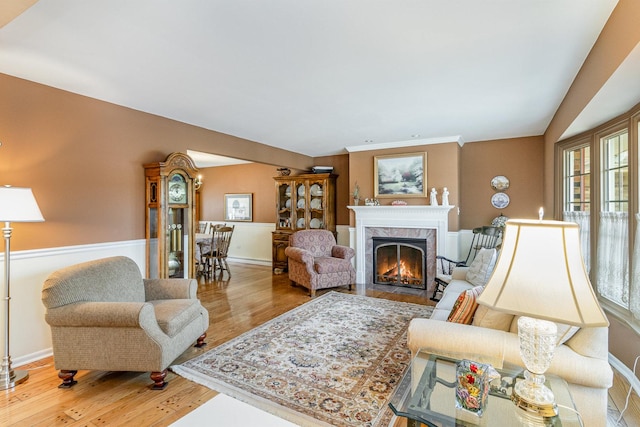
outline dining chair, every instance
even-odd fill
[[[202,273],[207,280],[213,278],[218,270],[221,278],[225,270],[229,276],[231,275],[227,260],[227,255],[235,225],[228,226],[223,225],[213,230],[209,248],[201,247],[201,263],[203,268]]]

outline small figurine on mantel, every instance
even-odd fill
[[[359,205],[360,193],[360,188],[357,182],[356,180],[353,193],[354,205]]]
[[[436,206],[438,205],[437,196],[437,192],[435,188],[433,188],[431,189],[430,198],[430,205],[432,206]]]
[[[443,188],[442,199],[442,205],[445,206],[449,206],[449,192],[446,186]]]

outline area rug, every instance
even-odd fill
[[[329,292],[187,362],[171,367],[177,374],[248,403],[299,425],[366,426],[388,426],[393,416],[388,406],[389,398],[408,367],[411,356],[406,344],[407,327],[412,318],[430,316],[433,307],[349,294]]]

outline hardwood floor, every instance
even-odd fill
[[[64,390],[56,388],[60,382],[53,366],[53,358],[49,357],[32,364],[12,368],[29,370],[29,379],[11,390],[1,392],[0,409],[0,426],[166,426],[215,396],[216,392],[187,380],[170,372],[167,376],[168,386],[162,391],[151,391],[149,373],[86,371],[79,371],[75,378],[79,381],[73,388]],[[206,283],[201,280],[198,294],[201,301],[210,313],[210,325],[208,330],[207,345],[201,349],[191,347],[174,362],[183,362],[310,300],[305,288],[291,286],[286,274],[274,275],[269,267],[246,264],[231,263],[232,278],[225,280],[216,280]],[[415,292],[411,295],[374,290],[362,291],[335,288],[339,292],[364,293],[371,296],[424,304],[433,304],[429,299]],[[319,296],[327,291],[318,291]]]
[[[78,384],[66,390],[56,388],[60,382],[53,366],[53,359],[50,357],[31,364],[13,369],[29,369],[29,380],[11,390],[5,390],[0,395],[0,426],[167,426],[212,398],[218,393],[169,372],[167,378],[169,385],[162,391],[151,391],[149,373],[86,371],[79,371],[76,377]],[[291,287],[286,274],[274,275],[269,267],[246,264],[231,263],[232,276],[229,280],[200,281],[198,296],[210,313],[207,345],[203,349],[190,348],[174,362],[184,362],[281,314],[308,301],[308,293],[302,287]],[[634,392],[622,423],[616,424],[615,410],[623,409],[628,388],[628,382],[619,373],[610,392],[610,406],[614,412],[610,417],[610,426],[640,426],[640,399]],[[355,293],[401,301],[434,305],[423,292],[400,289],[393,293],[388,292],[389,286],[375,289],[358,289],[336,288],[335,291]],[[395,427],[407,425],[400,420]],[[319,296],[328,291],[318,291]]]

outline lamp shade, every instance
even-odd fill
[[[30,188],[25,188],[6,186],[0,187],[0,222],[42,222],[44,220],[34,196]]]
[[[601,308],[591,285],[581,254],[578,225],[570,222],[534,220],[510,220],[506,222],[500,256],[492,275],[478,299],[478,303],[501,311],[578,326],[608,326],[609,322]]]

